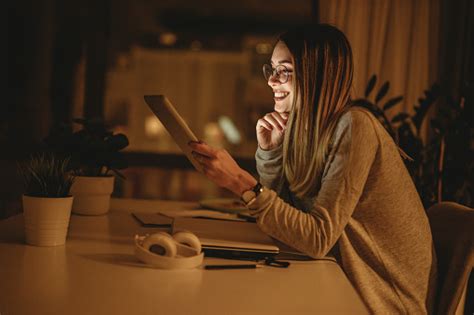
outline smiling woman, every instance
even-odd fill
[[[271,65],[264,65],[264,75],[274,94],[275,106],[275,111],[280,113],[285,112],[290,112],[293,102],[294,96],[292,74],[293,76],[293,66],[291,54],[284,42],[278,41],[274,49],[271,61]]]
[[[284,102],[283,102],[292,91],[293,87],[291,77],[293,72],[292,67],[292,62],[288,59],[278,60],[277,66],[273,67],[275,64],[273,60],[271,61],[271,65],[265,64],[263,67],[264,76],[270,86],[273,90],[275,103],[275,110],[278,112],[289,112],[291,108],[293,94]],[[274,58],[279,58],[279,55],[290,55],[287,46],[282,42],[278,42],[275,48]]]
[[[202,139],[213,146],[225,148],[234,156],[245,161],[255,169],[254,152],[256,144],[254,127],[258,119],[273,108],[271,93],[262,77],[261,68],[262,62],[269,62],[276,33],[288,26],[295,25],[315,18],[317,2],[305,0],[284,1],[275,0],[269,8],[265,1],[244,0],[237,3],[207,0],[189,2],[185,1],[123,1],[112,4],[109,62],[106,83],[104,113],[106,121],[129,137],[130,143],[127,154],[148,154],[148,160],[157,162],[146,165],[132,162],[121,194],[116,196],[143,198],[177,199],[225,197],[224,191],[208,181],[201,183],[199,174],[193,174],[192,170],[183,171],[186,165],[181,164],[176,167],[163,164],[169,154],[179,154],[180,150],[145,105],[142,96],[146,94],[164,94],[172,101],[194,132]],[[167,175],[181,179],[171,189],[173,193],[163,193],[164,189],[155,180]],[[137,168],[148,166],[156,168],[145,172]],[[195,190],[195,185],[203,188]]]
[[[428,220],[414,185],[391,137],[373,115],[364,109],[353,107],[350,100],[353,72],[352,53],[349,43],[344,34],[333,26],[322,24],[308,24],[282,34],[274,48],[270,66],[264,66],[264,74],[274,94],[274,110],[260,119],[256,126],[258,145],[256,159],[260,182],[247,172],[241,169],[226,150],[214,148],[201,141],[189,143],[206,176],[220,186],[226,188],[242,198],[264,232],[290,246],[316,259],[332,253],[373,314],[426,314],[432,312],[436,273],[436,263]]]

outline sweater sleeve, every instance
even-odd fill
[[[379,146],[378,139],[372,122],[365,112],[355,111],[341,119],[335,132],[333,144],[324,170],[320,189],[316,196],[311,210],[306,213],[295,208],[285,202],[273,191],[266,188],[249,207],[251,212],[257,219],[257,223],[262,230],[269,235],[313,258],[319,258],[325,256],[337,241],[350,219],[362,193],[370,170]]]
[[[258,148],[255,155],[257,172],[258,172],[261,184],[270,189],[280,192],[281,188],[282,174],[282,162],[283,158],[282,151],[282,145],[272,150],[264,150],[259,147]]]

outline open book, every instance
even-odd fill
[[[162,95],[145,95],[144,100],[169,133],[176,143],[187,157],[195,168],[199,171],[201,171],[201,167],[200,165],[191,154],[192,150],[187,144],[191,141],[198,141],[198,139],[178,112],[166,96]]]

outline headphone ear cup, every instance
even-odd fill
[[[197,236],[195,234],[188,232],[184,231],[180,231],[173,234],[173,239],[180,244],[190,247],[196,251],[195,255],[200,253],[202,249],[201,243]],[[180,251],[180,246],[178,246],[178,254]]]
[[[195,268],[202,264],[204,256],[204,253],[200,253],[195,248],[180,243],[168,234],[166,233],[161,232],[150,235],[142,236],[135,235],[135,247],[134,251],[135,255],[138,259],[146,264],[156,268],[165,269],[186,269]],[[187,244],[191,244],[191,240],[178,235],[177,238]]]
[[[149,236],[145,238],[142,245],[146,250],[158,255],[162,256],[171,257],[176,257],[178,250],[176,244],[173,238],[168,234],[163,232],[159,232]]]

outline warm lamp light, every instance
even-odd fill
[[[171,46],[175,44],[177,41],[177,35],[171,32],[165,32],[160,34],[159,39],[160,44],[167,46]]]
[[[149,138],[154,139],[158,138],[165,133],[165,129],[164,127],[158,119],[154,116],[149,116],[145,118],[145,125],[144,123],[145,129],[145,135]]]
[[[219,127],[220,127],[228,141],[233,144],[239,144],[241,141],[241,136],[237,128],[233,122],[229,117],[225,116],[221,116],[218,120]]]
[[[270,54],[272,51],[272,46],[270,44],[266,43],[258,43],[255,48],[256,52],[259,54]]]

